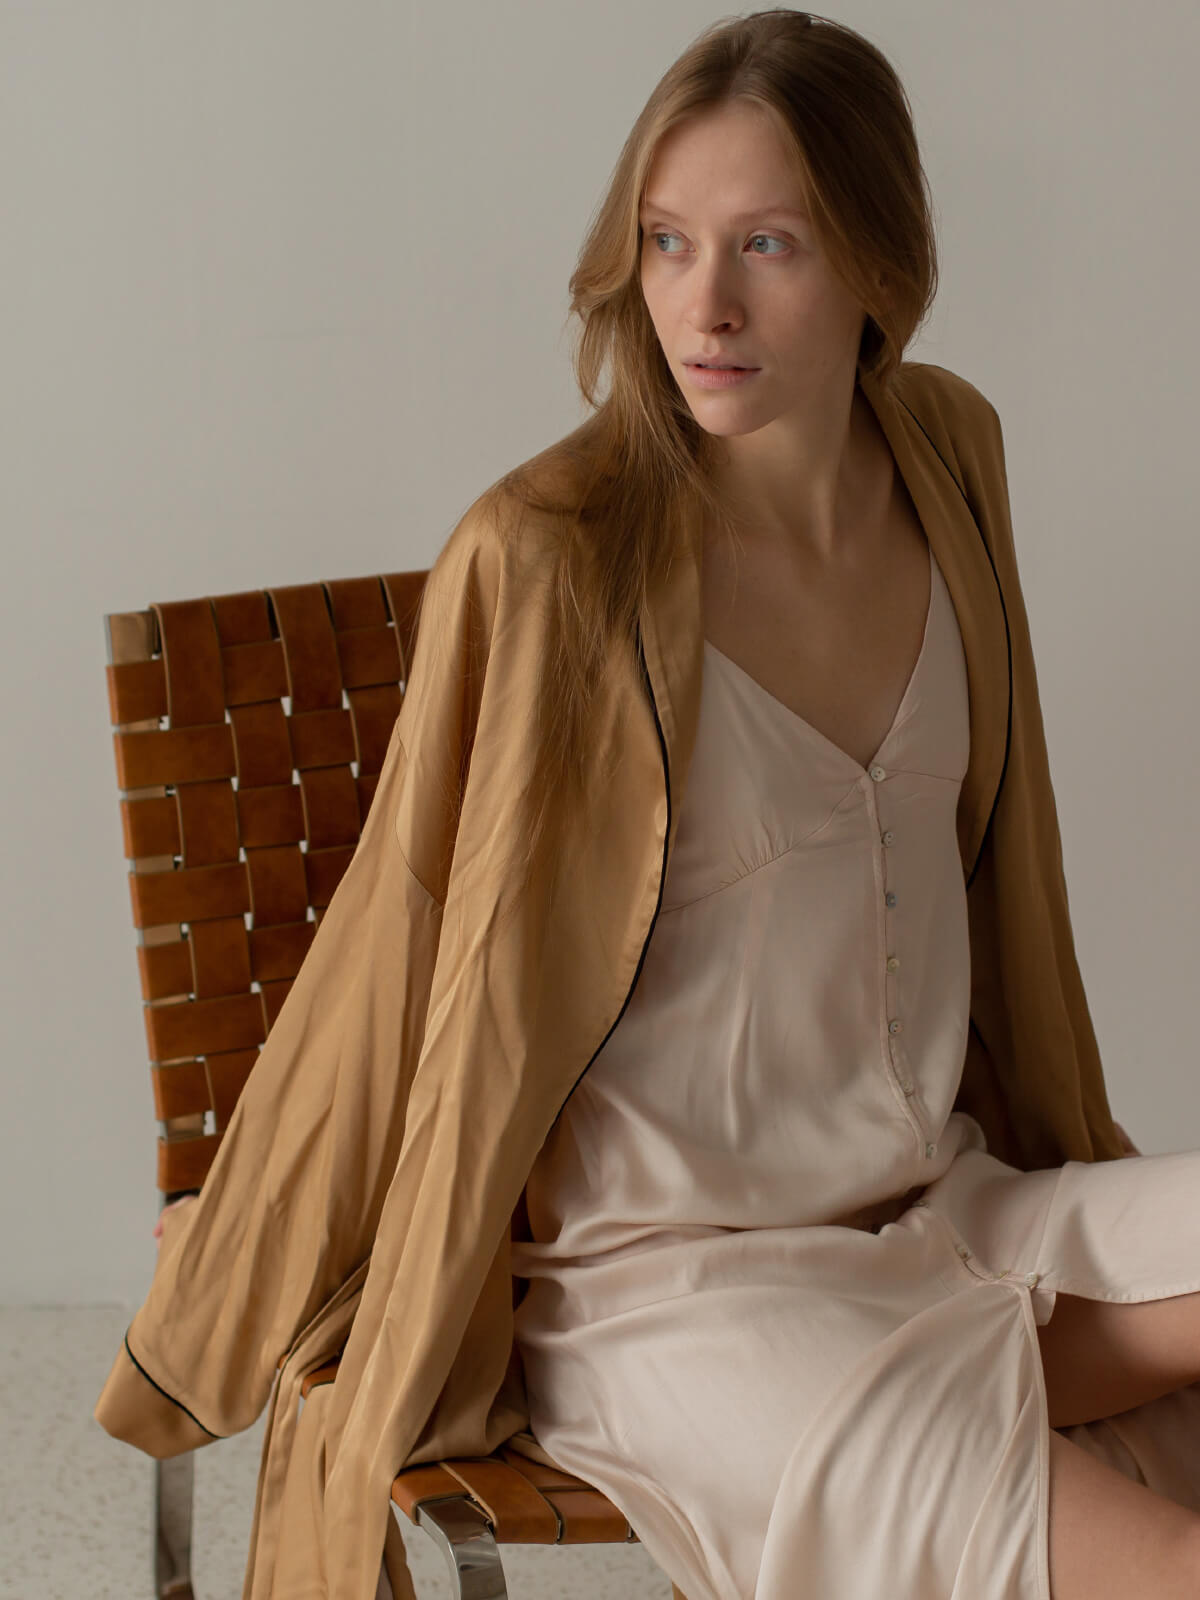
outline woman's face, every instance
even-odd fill
[[[853,382],[865,311],[833,269],[808,218],[803,180],[770,115],[749,101],[735,101],[676,126],[660,143],[648,176],[642,208],[641,283],[645,301],[668,365],[697,422],[710,434],[740,436],[775,424],[783,436],[791,423],[798,428],[826,393],[843,397]],[[756,370],[729,387],[705,387],[691,364],[707,358]]]

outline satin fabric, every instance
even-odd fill
[[[115,1357],[95,1413],[108,1432],[157,1457],[181,1453],[245,1428],[270,1407],[244,1595],[250,1600],[372,1600],[388,1529],[390,1480],[403,1465],[491,1451],[508,1438],[536,1453],[513,1322],[512,1246],[526,1238],[525,1183],[555,1120],[625,1011],[655,926],[689,776],[704,669],[699,540],[691,519],[667,530],[672,557],[648,589],[633,638],[614,638],[592,711],[581,779],[586,806],[549,795],[550,825],[527,871],[522,859],[533,815],[546,797],[531,780],[546,729],[540,699],[556,658],[553,589],[562,529],[553,517],[514,518],[511,500],[485,494],[468,507],[431,567],[403,703],[359,845],[242,1093],[198,1200],[168,1225],[151,1287]],[[942,367],[906,361],[887,383],[858,375],[954,601],[966,662],[972,737],[955,820],[972,951],[970,1026],[957,1109],[980,1124],[993,1154],[1025,1170],[1068,1161],[1106,1164],[1121,1154],[1075,952],[1029,630],[1017,568],[999,415],[974,384]],[[339,1378],[296,1426],[302,1374],[340,1351]],[[387,1547],[394,1591],[410,1594],[399,1535]]]
[[[1022,1171],[989,1154],[979,1122],[956,1109],[969,1022],[970,950],[954,817],[969,750],[968,679],[952,599],[931,554],[930,602],[921,649],[887,735],[865,769],[707,642],[696,748],[660,917],[630,1006],[548,1138],[526,1186],[532,1241],[514,1247],[513,1272],[530,1280],[516,1319],[535,1435],[555,1460],[605,1489],[688,1600],[771,1600],[888,1594],[905,1600],[1048,1600],[1048,1425],[1035,1328],[1050,1319],[1059,1288],[1111,1300],[1146,1299],[1200,1288],[1200,1154]],[[1115,1422],[1073,1430],[1102,1459],[1200,1509],[1200,1386]],[[846,1217],[918,1187],[921,1195],[877,1233],[848,1226]]]

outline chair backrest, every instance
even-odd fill
[[[166,1197],[201,1186],[238,1096],[359,839],[402,698],[426,570],[175,601],[108,617],[108,683],[121,809],[159,1136],[157,1184]]]

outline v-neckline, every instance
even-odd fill
[[[705,637],[703,641],[704,648],[714,654],[769,703],[844,761],[852,766],[859,775],[865,774],[876,764],[901,722],[912,695],[918,675],[927,652],[934,604],[935,574],[936,565],[931,544],[927,539],[929,566],[929,596],[922,639],[918,654],[889,727],[869,761],[864,766],[807,720],[759,683],[757,679]]]

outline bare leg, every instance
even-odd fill
[[[1200,1593],[1200,1516],[1123,1475],[1052,1429],[1050,1435],[1049,1554],[1052,1600],[1126,1600],[1135,1595],[1141,1600],[1195,1600]]]
[[[1058,1293],[1051,1319],[1038,1329],[1051,1428],[1058,1428],[1112,1416],[1200,1380],[1200,1296],[1200,1292],[1136,1303],[1113,1303]]]

